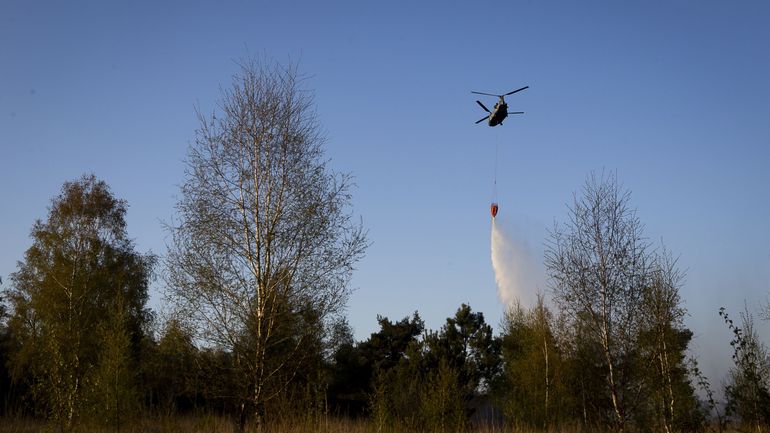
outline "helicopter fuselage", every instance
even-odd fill
[[[508,116],[507,108],[507,104],[503,103],[496,103],[490,115],[489,114],[488,125],[492,127],[502,124],[503,120]]]
[[[475,122],[477,124],[486,121],[489,126],[492,127],[502,124],[505,118],[510,114],[522,114],[525,112],[515,112],[509,113],[507,105],[504,98],[506,96],[511,95],[526,89],[530,86],[526,86],[521,88],[501,95],[497,95],[488,93],[472,91],[471,93],[492,96],[496,96],[500,99],[494,106],[492,110],[490,110],[480,101],[476,99],[476,102],[488,115]]]

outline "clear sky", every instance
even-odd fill
[[[728,333],[716,313],[725,304],[736,317],[746,303],[752,310],[770,294],[770,5],[763,1],[526,2],[392,1],[47,2],[6,0],[0,3],[0,274],[5,280],[30,244],[28,233],[35,219],[46,217],[47,207],[64,182],[90,172],[107,181],[116,195],[129,201],[128,230],[139,250],[164,254],[166,237],[160,222],[172,218],[186,151],[196,129],[195,106],[209,113],[237,67],[234,60],[251,55],[298,62],[316,96],[317,109],[328,139],[327,154],[335,170],[353,172],[357,183],[353,204],[369,231],[372,245],[355,272],[348,316],[359,340],[376,329],[376,314],[398,319],[418,309],[430,328],[437,328],[465,301],[496,325],[502,314],[490,262],[490,218],[495,143],[499,144],[498,220],[530,248],[541,289],[545,287],[541,256],[548,226],[566,217],[566,204],[591,170],[613,170],[627,189],[651,240],[661,240],[678,256],[688,278],[682,292],[697,350],[708,355],[706,373],[722,371],[729,360]],[[526,85],[531,89],[507,98],[511,110],[527,112],[495,128],[472,123],[483,115],[470,90],[501,94]],[[153,286],[153,308],[160,308],[159,282]]]

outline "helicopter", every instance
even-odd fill
[[[493,110],[491,111],[478,100],[476,102],[489,114],[481,119],[475,122],[477,124],[488,119],[488,124],[491,128],[497,125],[502,125],[503,120],[510,114],[524,114],[524,112],[508,112],[506,103],[503,97],[528,89],[529,85],[521,88],[502,95],[499,95],[473,91],[470,93],[499,97],[499,101],[494,106]]]

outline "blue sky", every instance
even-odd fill
[[[172,218],[187,147],[196,129],[195,106],[209,113],[237,67],[235,60],[251,55],[298,63],[316,97],[318,114],[327,136],[327,154],[334,169],[354,173],[357,185],[352,205],[369,230],[372,245],[354,276],[348,316],[359,339],[376,330],[376,314],[398,319],[418,309],[429,327],[436,328],[465,301],[496,325],[501,317],[490,260],[490,225],[488,208],[492,192],[495,145],[499,145],[498,217],[540,263],[548,227],[566,217],[566,204],[592,170],[613,170],[631,195],[649,238],[663,241],[677,256],[688,277],[682,293],[698,352],[715,354],[706,362],[707,371],[722,371],[729,360],[728,334],[715,312],[724,304],[736,315],[745,303],[753,309],[770,294],[770,30],[770,5],[766,2],[667,1],[663,2],[315,2],[311,1],[133,2],[44,2],[11,0],[0,5],[0,276],[7,277],[30,244],[28,233],[35,219],[46,217],[46,208],[63,183],[90,171],[109,183],[116,195],[129,201],[128,229],[139,250],[164,254],[166,235],[160,222]],[[483,115],[470,90],[501,94],[525,85],[531,88],[507,99],[512,110],[527,112],[495,129],[472,123]],[[545,282],[542,266],[534,271]]]

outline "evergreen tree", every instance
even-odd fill
[[[389,371],[398,365],[401,360],[409,354],[413,357],[419,355],[420,350],[416,346],[418,336],[424,331],[424,323],[416,311],[412,316],[395,322],[381,316],[376,317],[381,329],[373,334],[365,341],[355,344],[350,341],[339,346],[333,357],[334,359],[329,390],[333,413],[342,413],[355,416],[364,413],[367,407],[371,409],[374,395],[384,396]]]

